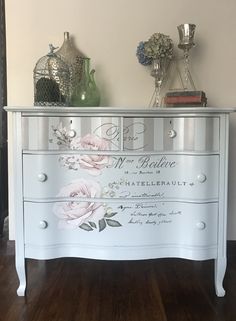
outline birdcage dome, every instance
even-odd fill
[[[66,106],[69,101],[70,75],[69,67],[57,54],[53,53],[56,48],[49,44],[50,51],[47,55],[40,58],[37,62],[34,69],[34,105],[45,106],[51,105],[62,106]]]

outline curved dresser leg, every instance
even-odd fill
[[[16,268],[20,284],[17,290],[17,295],[19,296],[23,296],[25,295],[26,285],[26,277],[25,266],[25,262],[24,262],[21,264],[20,265],[18,261],[16,264]]]
[[[25,296],[26,283],[22,284],[24,283],[20,283],[20,284],[17,290],[17,295],[20,296]]]
[[[218,297],[222,297],[225,295],[225,291],[223,287],[223,280],[225,275],[226,267],[226,258],[218,258],[216,259],[215,260],[215,286],[216,294]]]

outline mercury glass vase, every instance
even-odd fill
[[[64,32],[64,40],[62,45],[56,52],[57,56],[58,56],[68,65],[70,73],[70,86],[69,91],[70,99],[75,87],[80,80],[81,80],[82,72],[83,59],[84,57],[80,51],[76,48],[69,34],[69,32]]]
[[[195,85],[190,72],[190,64],[189,59],[190,55],[189,53],[191,49],[195,46],[194,39],[194,35],[196,26],[195,24],[191,24],[185,23],[186,24],[182,24],[177,27],[179,34],[179,42],[178,46],[182,51],[183,49],[183,72],[181,73],[181,77],[184,89],[185,90],[196,90]]]

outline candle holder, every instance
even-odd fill
[[[190,63],[189,62],[189,57],[190,57],[189,53],[191,49],[195,46],[194,40],[194,36],[196,25],[194,24],[190,24],[184,23],[186,24],[182,24],[177,27],[179,34],[179,42],[178,46],[182,51],[183,49],[184,65],[184,76],[182,80],[182,77],[181,77],[184,90],[196,90],[189,68]]]
[[[196,90],[195,85],[190,72],[190,65],[189,61],[190,51],[195,45],[194,40],[194,36],[196,25],[194,24],[182,24],[177,27],[179,34],[179,42],[178,46],[183,52],[183,56],[180,65],[178,60],[175,65],[178,77],[181,82],[181,89],[171,90],[167,92],[164,99],[164,103],[166,107],[201,107],[206,106],[207,102],[207,98],[205,92],[201,90]]]

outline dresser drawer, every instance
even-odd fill
[[[123,155],[109,156],[84,155],[72,154],[68,155],[60,154],[56,155],[46,154],[24,154],[23,159],[23,172],[24,198],[31,198],[35,199],[42,198],[81,196],[86,197],[109,198],[141,198],[199,200],[218,199],[218,175],[219,159],[218,155],[203,156],[183,155]],[[96,187],[96,192],[94,196],[90,193],[78,193],[83,190],[83,186],[87,186],[91,189]]]
[[[165,256],[178,255],[181,247],[182,254],[196,251],[196,258],[199,250],[203,248],[210,249],[215,248],[217,241],[218,203],[194,204],[175,202],[148,202],[99,203],[71,203],[67,202],[47,203],[38,203],[24,202],[25,212],[25,240],[26,250],[32,257],[35,249],[35,257],[44,248],[46,253],[49,249],[51,254],[59,248],[68,246],[72,248],[87,249],[95,259],[103,252],[103,258],[119,259],[119,249],[130,259],[132,255],[132,250],[136,250],[139,255],[145,257],[145,252],[150,248],[160,251],[165,250]]]
[[[147,117],[143,118],[139,117],[80,117],[24,117],[22,121],[23,135],[23,149],[28,150],[105,150],[145,151],[188,151],[215,152],[219,151],[219,117],[176,117],[172,118],[168,117],[164,118]]]
[[[97,117],[25,117],[22,119],[23,137],[23,149],[26,150],[120,150],[120,141],[121,143],[120,134],[121,122],[120,117]]]
[[[124,150],[137,151],[137,150],[150,151],[175,151],[173,152],[189,151],[214,152],[219,151],[219,117],[177,117],[153,118],[124,118]]]

